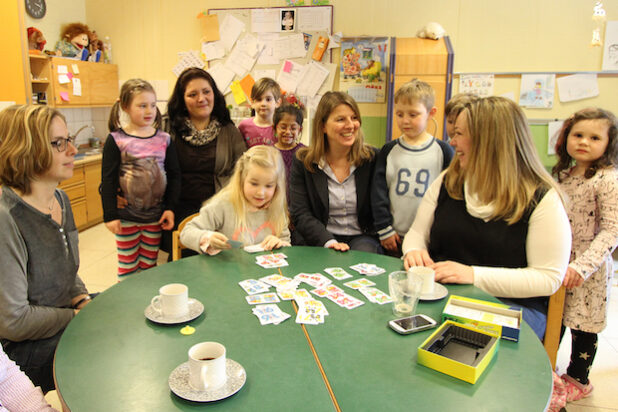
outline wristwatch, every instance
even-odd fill
[[[74,309],[78,309],[80,305],[87,301],[91,300],[91,297],[88,295],[86,295],[86,296],[79,300],[73,307]]]

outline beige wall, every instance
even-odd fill
[[[449,33],[455,50],[455,72],[597,71],[601,69],[602,49],[590,47],[593,0],[436,0],[429,2],[425,0],[331,0],[334,7],[334,30],[349,35],[378,35],[413,37],[418,29],[429,21],[439,21]],[[86,22],[103,36],[108,35],[112,38],[114,63],[119,65],[121,80],[137,76],[152,80],[168,80],[171,88],[176,80],[170,69],[177,63],[177,52],[199,48],[200,31],[196,15],[206,8],[249,7],[283,7],[285,1],[263,0],[214,0],[204,1],[182,0],[64,0],[63,3],[75,4],[77,10],[85,3]],[[602,94],[599,98],[576,102],[549,110],[527,110],[530,118],[562,117],[585,105],[596,104],[618,112],[618,77],[606,77],[599,80]],[[497,79],[495,92],[519,91],[518,79]],[[362,108],[364,116],[385,116],[385,106],[364,104]],[[618,20],[618,1],[604,1],[609,20]]]
[[[26,27],[34,26],[42,32],[45,37],[47,42],[46,49],[53,50],[60,37],[61,26],[64,24],[78,22],[88,24],[86,13],[86,4],[85,0],[46,0],[47,10],[45,17],[41,19],[34,19],[25,12],[25,21]],[[98,28],[94,27],[95,31]]]

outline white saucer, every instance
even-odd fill
[[[156,323],[167,324],[174,324],[187,322],[192,320],[196,318],[201,315],[204,311],[204,307],[202,303],[196,299],[188,298],[189,311],[186,315],[177,317],[167,317],[154,310],[153,305],[148,305],[144,312],[146,318]]]
[[[169,377],[168,382],[171,391],[176,395],[184,399],[197,402],[210,402],[220,400],[231,396],[240,390],[246,382],[246,373],[243,367],[237,362],[228,358],[226,361],[226,369],[227,379],[225,384],[218,389],[201,391],[193,388],[189,382],[189,362],[184,362],[173,370]]]
[[[427,294],[422,294],[419,299],[422,301],[432,301],[441,299],[448,295],[448,290],[445,286],[441,284],[436,282],[434,285],[434,289],[433,293]]]

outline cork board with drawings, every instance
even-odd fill
[[[202,43],[202,52],[208,63],[207,71],[211,74],[226,97],[227,104],[248,106],[252,84],[260,78],[265,77],[275,78],[284,91],[294,94],[309,103],[328,90],[332,90],[334,78],[337,67],[332,63],[332,53],[327,47],[329,38],[332,32],[333,6],[303,6],[293,7],[226,9],[208,9],[208,17],[217,16],[220,40]]]

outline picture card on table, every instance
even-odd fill
[[[375,283],[367,279],[356,279],[358,280],[349,281],[344,283],[344,285],[353,289],[359,289],[363,287],[374,286],[375,286]]]
[[[392,302],[394,300],[390,296],[378,289],[373,287],[361,287],[358,292],[362,293],[370,302],[381,304],[380,305]]]
[[[253,305],[254,304],[258,304],[275,303],[280,302],[279,298],[276,293],[265,293],[261,294],[251,295],[245,297],[248,303]]]
[[[247,280],[240,281],[239,284],[247,293],[251,295],[253,294],[265,292],[270,289],[270,285],[267,284],[258,280],[252,279],[245,279]]]
[[[261,325],[272,324],[276,325],[282,322],[291,317],[292,316],[283,311],[275,304],[262,304],[258,305],[252,309],[253,314],[259,319]]]
[[[323,270],[334,278],[338,280],[343,280],[348,278],[352,278],[353,276],[347,272],[342,268],[338,267],[334,267],[330,268],[326,268]]]

